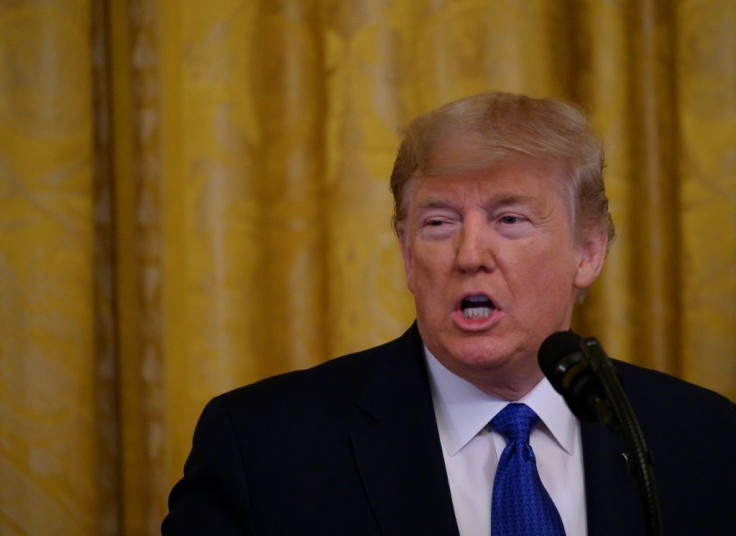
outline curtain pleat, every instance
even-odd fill
[[[96,350],[96,323],[95,234],[92,71],[92,52],[88,34],[92,18],[86,2],[65,6],[3,7],[0,19],[0,534],[36,534],[91,533],[101,524],[99,499],[110,498],[110,489],[100,495],[97,469],[111,467],[98,434],[97,389],[107,383],[102,367],[109,364]]]
[[[678,152],[672,159],[678,166],[679,190],[680,254],[676,261],[680,274],[678,310],[681,348],[678,368],[680,376],[736,399],[736,2],[682,2],[675,13],[674,25],[677,29],[676,50],[678,60],[676,70],[677,104],[674,113],[679,124]]]
[[[112,93],[111,156],[114,165],[110,178],[114,192],[116,303],[118,344],[117,377],[118,387],[120,514],[119,530],[126,534],[152,534],[159,527],[170,468],[167,462],[166,379],[164,334],[166,330],[163,289],[164,261],[164,223],[166,204],[163,185],[161,107],[163,97],[161,89],[162,67],[160,56],[160,5],[146,0],[111,3],[108,20],[110,85]]]
[[[674,83],[675,58],[673,54],[674,34],[672,3],[658,0],[632,1],[629,16],[630,39],[628,61],[631,74],[628,88],[630,95],[628,110],[629,121],[628,142],[630,146],[631,215],[628,234],[621,242],[631,245],[634,259],[632,281],[634,307],[631,318],[633,326],[647,326],[646,329],[633,330],[633,349],[642,364],[670,372],[675,372],[680,347],[678,322],[679,270],[678,258],[679,226],[677,211],[679,189],[676,160],[676,148],[678,124],[675,105],[677,88]]]

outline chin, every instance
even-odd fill
[[[509,361],[512,352],[507,352],[504,348],[493,342],[488,340],[466,340],[462,341],[457,341],[446,346],[449,357],[459,365],[479,370],[491,369],[500,366]]]

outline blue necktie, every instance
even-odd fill
[[[491,536],[509,536],[566,535],[559,513],[542,483],[537,470],[535,457],[529,442],[530,431],[539,421],[539,416],[525,404],[511,403],[491,420],[491,426],[507,438],[508,443],[500,457],[493,486],[491,520]]]

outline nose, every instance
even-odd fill
[[[480,271],[492,271],[494,264],[493,254],[491,250],[491,230],[485,218],[467,218],[463,223],[461,230],[457,235],[456,254],[456,265],[458,270],[463,273],[474,273]]]

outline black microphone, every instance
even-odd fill
[[[604,380],[597,372],[602,368],[611,365],[596,339],[590,338],[583,339],[572,331],[552,333],[541,345],[538,355],[538,361],[541,369],[557,392],[561,394],[574,415],[581,420],[593,422],[600,420],[615,432],[620,429]],[[592,350],[595,355],[592,361],[589,355]]]
[[[624,454],[629,469],[637,481],[647,534],[657,536],[662,535],[662,530],[652,456],[648,449],[634,412],[610,360],[594,337],[581,338],[572,331],[553,333],[541,345],[538,355],[539,366],[552,385],[563,397],[573,413],[581,420],[590,421],[600,420],[612,431],[621,435],[628,450]]]

